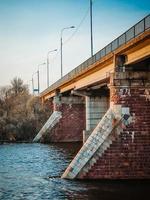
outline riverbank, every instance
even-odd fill
[[[2,140],[1,142],[0,140],[0,145],[3,144],[15,144],[28,143],[32,143],[32,141],[12,141],[6,140]]]

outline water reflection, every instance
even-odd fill
[[[144,196],[149,194],[149,181],[136,181],[132,182],[122,181],[76,181],[64,180],[60,178],[61,175],[73,157],[77,152],[81,145],[73,144],[53,144],[49,145],[39,144],[9,144],[7,145],[0,145],[0,199],[3,200],[42,200],[53,199],[51,200],[75,199],[80,200],[85,199],[94,200],[98,199],[103,200],[120,200],[140,199],[144,200]]]

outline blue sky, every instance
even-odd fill
[[[89,7],[89,0],[0,0],[0,67],[1,71],[0,76],[0,86],[4,85],[8,85],[11,79],[16,76],[21,77],[25,83],[30,83],[32,75],[37,69],[37,65],[46,61],[46,55],[49,50],[58,49],[60,48],[60,32],[62,28],[73,25],[77,27],[87,12],[86,17],[78,30],[72,39],[67,42],[63,47],[63,68],[64,74],[68,72],[81,63],[90,56],[90,46],[89,15],[88,9]],[[111,41],[148,14],[150,10],[150,1],[146,0],[141,1],[141,0],[93,0],[93,23],[94,45],[94,51],[95,53]],[[58,51],[57,55],[53,54],[50,55],[50,83],[55,82],[60,76],[60,54]],[[41,91],[46,88],[46,66],[41,66],[40,69]],[[76,29],[65,30],[63,34],[63,41],[68,39]],[[35,82],[36,84],[36,76],[34,76]]]

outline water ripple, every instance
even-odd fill
[[[38,144],[7,144],[5,145],[0,145],[0,200],[68,200],[80,200],[85,199],[94,200],[98,199],[103,200],[112,200],[110,199],[118,200],[143,199],[144,194],[148,193],[149,189],[149,184],[144,182],[138,182],[130,183],[105,181],[76,181],[64,180],[60,178],[61,175],[73,157],[77,152],[79,148],[79,145],[73,144],[54,144],[50,145]]]

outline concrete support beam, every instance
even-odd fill
[[[88,96],[86,96],[86,131],[90,131],[91,129],[89,121],[90,115],[90,97]]]
[[[109,105],[109,97],[101,96],[103,97],[96,97],[92,96],[94,97],[86,97],[86,131],[89,131],[94,129],[98,123],[100,119],[101,119],[108,109]]]

